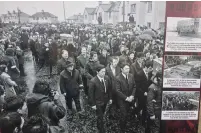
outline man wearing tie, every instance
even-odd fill
[[[151,70],[149,73],[149,69],[146,68],[144,64],[144,58],[143,53],[139,53],[138,52],[136,61],[131,65],[131,72],[134,76],[136,84],[136,89],[137,87],[136,93],[136,97],[138,101],[138,105],[137,110],[138,114],[141,114],[142,116],[142,122],[144,122],[146,119],[146,103],[148,88],[151,84],[152,83],[150,79],[151,79]],[[141,123],[143,124],[145,123]]]
[[[105,112],[106,106],[108,103],[108,101],[110,105],[112,103],[111,96],[111,88],[110,84],[111,84],[108,77],[106,76],[105,75],[105,71],[106,71],[103,65],[100,65],[96,67],[97,76],[96,76],[90,80],[92,81],[89,84],[89,100],[91,104],[93,109],[96,110],[97,120],[97,127],[99,131],[99,133],[105,133],[104,125],[103,121],[103,117]]]
[[[129,73],[130,69],[129,64],[125,64],[127,63],[123,64],[122,63],[121,70],[122,72],[115,78],[117,79],[116,88],[117,99],[120,109],[121,112],[120,125],[122,133],[124,133],[126,128],[126,123],[127,113],[129,109],[130,104],[134,99],[135,94],[136,90],[136,86],[134,80],[135,82],[133,75]]]

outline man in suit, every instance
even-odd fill
[[[138,101],[138,105],[137,112],[141,114],[143,116],[142,118],[142,122],[145,121],[146,117],[146,106],[147,96],[148,88],[151,84],[152,83],[150,79],[151,79],[150,75],[151,75],[148,69],[145,67],[144,62],[144,57],[142,53],[138,53],[137,55],[137,59],[136,60],[131,66],[131,72],[134,76],[134,77],[136,84],[137,91],[136,92],[136,97]]]
[[[135,94],[136,90],[136,86],[135,81],[133,75],[129,73],[130,68],[129,65],[129,64],[124,63],[126,64],[122,64],[121,69],[122,72],[116,77],[117,82],[116,83],[116,91],[118,104],[120,108],[121,114],[122,114],[120,120],[120,125],[122,133],[124,133],[126,128],[126,121],[127,115],[129,108],[129,107],[131,103],[134,99]]]
[[[81,53],[77,58],[77,67],[81,74],[83,82],[85,94],[88,95],[88,92],[87,79],[85,75],[85,68],[88,61],[89,60],[87,56],[87,51],[86,47],[82,47],[81,49]]]
[[[74,68],[74,64],[73,60],[68,60],[66,63],[66,68],[61,72],[60,77],[60,87],[61,93],[65,96],[67,107],[68,107],[70,111],[68,112],[72,113],[72,100],[74,100],[76,107],[77,111],[79,112],[81,111],[80,100],[80,91],[83,87],[82,79],[79,71],[75,69]]]
[[[65,69],[67,60],[68,60],[68,51],[66,50],[62,50],[62,57],[57,63],[57,73],[59,74]]]
[[[89,100],[91,104],[93,109],[96,110],[97,120],[97,127],[99,131],[99,133],[105,133],[104,125],[103,121],[103,117],[106,109],[107,104],[111,104],[112,103],[111,96],[111,88],[109,79],[106,75],[105,77],[105,70],[104,66],[100,65],[96,67],[97,74],[98,75],[93,78],[92,78],[90,83],[89,84]]]
[[[112,109],[110,113],[113,118],[115,113],[115,112],[117,108],[117,104],[116,93],[115,94],[116,87],[115,89],[116,85],[116,81],[115,83],[116,79],[116,76],[120,74],[121,73],[121,69],[118,65],[119,61],[119,57],[115,56],[113,57],[111,57],[110,62],[107,66],[106,69],[106,74],[109,78],[110,82],[111,80],[112,97],[113,102],[112,105]]]

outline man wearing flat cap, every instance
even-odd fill
[[[112,100],[111,90],[112,92],[111,84],[108,77],[104,75],[106,71],[105,68],[103,65],[98,65],[95,69],[97,73],[97,74],[94,78],[93,77],[89,83],[89,101],[92,107],[92,109],[96,110],[97,120],[97,127],[99,131],[99,133],[105,133],[104,125],[103,120],[103,116],[104,116],[107,104],[111,104],[112,102],[111,98]]]
[[[77,111],[79,112],[81,111],[80,100],[80,91],[83,87],[82,79],[81,76],[80,72],[76,69],[74,68],[74,64],[73,60],[69,59],[66,63],[66,68],[61,72],[60,77],[60,88],[61,92],[65,97],[67,106],[69,109],[69,113],[72,114],[72,100],[74,100],[76,107]]]

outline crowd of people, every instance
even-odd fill
[[[197,108],[199,107],[190,100],[190,99],[197,100],[199,100],[199,96],[196,96],[192,94],[188,94],[184,95],[177,93],[179,94],[165,95],[163,98],[163,110],[168,111],[191,111],[199,109]]]
[[[56,133],[65,132],[65,128],[61,125],[60,120],[67,116],[72,116],[75,114],[82,115],[84,111],[81,107],[80,100],[80,91],[83,90],[87,98],[84,103],[89,105],[92,109],[96,111],[98,132],[105,133],[104,118],[107,112],[111,118],[115,116],[115,112],[120,109],[121,115],[119,125],[122,133],[126,133],[126,126],[129,110],[135,110],[135,114],[137,118],[142,120],[142,126],[148,121],[148,126],[145,126],[148,132],[160,133],[161,94],[162,82],[162,73],[160,69],[155,74],[153,71],[153,60],[157,58],[161,58],[163,54],[163,36],[160,32],[144,26],[134,26],[133,24],[119,25],[112,28],[106,25],[72,25],[60,23],[53,27],[50,25],[35,25],[29,30],[25,30],[20,26],[4,28],[0,31],[1,42],[0,43],[0,94],[1,98],[0,105],[1,116],[0,121],[0,133],[7,133],[19,132],[28,133]],[[37,80],[33,88],[29,88],[33,92],[26,92],[27,90],[19,85],[19,80],[27,75],[24,71],[25,53],[30,51],[32,52],[33,59],[39,70],[44,67],[49,67],[49,78],[52,78],[54,75],[59,76],[58,87],[53,89],[46,81]],[[73,38],[73,43],[66,39],[61,39],[59,34],[71,34]],[[61,95],[65,96],[66,108],[62,103],[60,99]],[[72,101],[76,102],[75,103],[77,113],[73,111]],[[57,66],[57,73],[52,72],[53,66]],[[22,93],[28,93],[23,96]]]

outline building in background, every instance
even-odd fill
[[[67,23],[75,23],[79,24],[84,23],[84,16],[80,14],[76,15],[74,15],[70,17],[67,19],[66,20]]]
[[[129,10],[130,10],[129,15],[133,15],[136,25],[144,25],[151,28],[156,29],[160,28],[164,28],[165,24],[165,16],[166,2],[164,1],[129,1],[128,11]]]
[[[19,10],[17,11],[13,10],[12,12],[8,11],[7,14],[3,14],[1,15],[1,19],[3,23],[20,23],[18,22],[23,23],[28,23],[29,21],[29,17],[31,16]]]
[[[29,20],[31,20],[28,22],[33,23],[57,23],[58,21],[58,17],[48,12],[46,12],[43,10],[40,12],[38,12],[32,15]]]
[[[94,16],[94,14],[96,10],[96,8],[85,8],[84,11],[84,15],[83,13],[84,19],[84,23],[87,24],[92,23],[92,20],[95,19]]]

